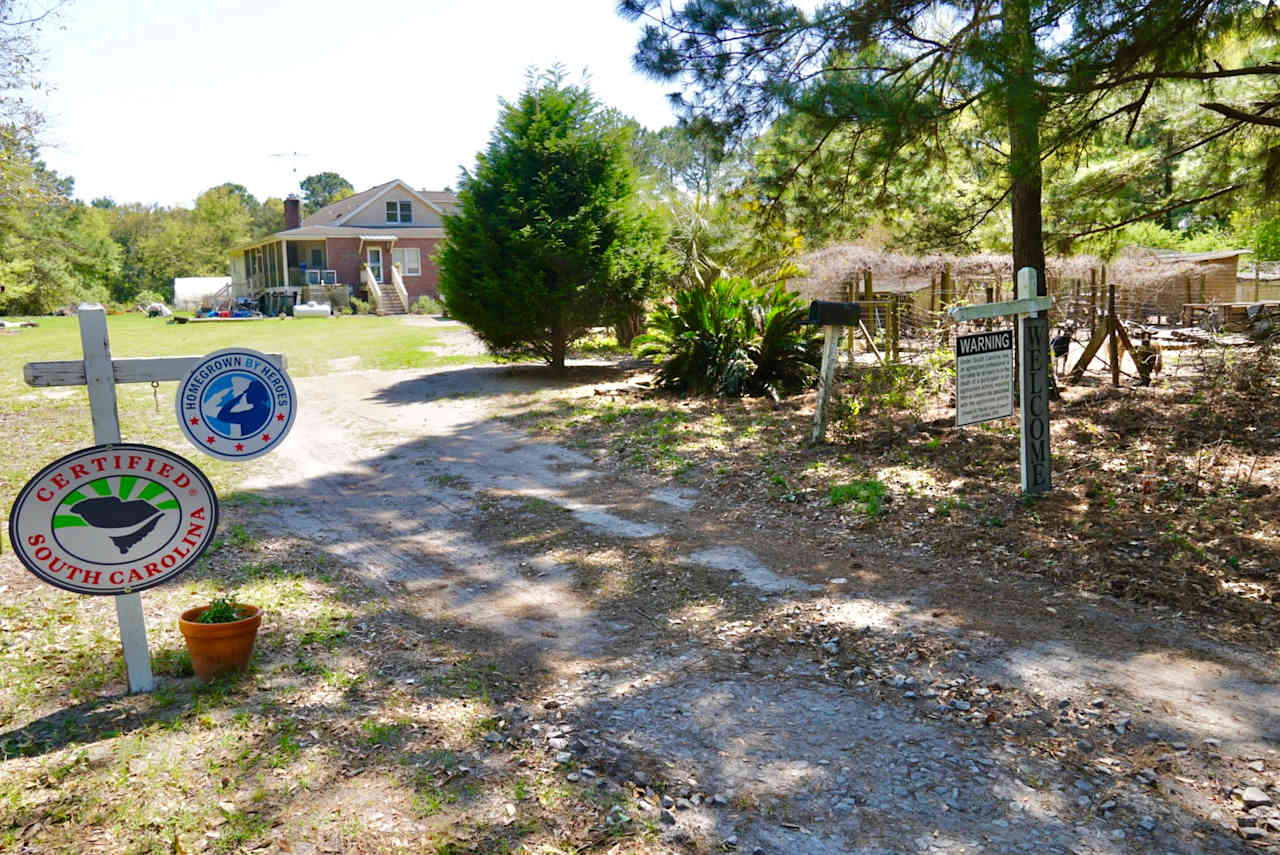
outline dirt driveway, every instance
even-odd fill
[[[811,542],[779,541],[765,519],[746,525],[705,492],[607,466],[588,449],[567,448],[499,418],[550,397],[591,398],[636,379],[613,366],[580,364],[560,383],[536,367],[462,367],[428,373],[356,371],[299,381],[300,418],[272,473],[245,486],[282,502],[269,504],[261,521],[310,538],[359,574],[374,590],[521,665],[515,731],[525,743],[553,753],[565,776],[637,792],[642,812],[661,829],[661,851],[798,853],[997,852],[1054,853],[1237,852],[1279,840],[1280,692],[1264,660],[1200,636],[1174,618],[1155,621],[1119,600],[1063,598],[1042,580],[1005,570],[987,554],[941,572],[927,542],[894,548],[869,535],[813,531]],[[471,348],[460,330],[452,347]]]

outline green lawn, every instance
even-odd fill
[[[132,314],[109,316],[108,324],[113,357],[202,355],[221,348],[239,346],[285,354],[289,372],[294,378],[321,375],[335,370],[334,360],[343,360],[340,370],[430,367],[465,362],[485,361],[485,357],[438,357],[422,349],[439,343],[439,336],[429,328],[397,319],[363,315],[323,319],[272,319],[231,324],[168,324],[162,319]],[[23,381],[23,365],[28,362],[78,359],[81,355],[78,324],[74,318],[33,318],[40,326],[0,335],[0,508],[6,517],[19,488],[44,465],[68,452],[94,444],[84,387],[32,388]],[[122,440],[166,447],[187,457],[196,453],[179,433],[173,410],[176,382],[160,383],[157,399],[147,383],[117,386]],[[244,468],[198,454],[192,458],[210,478],[218,492],[225,495],[233,489]],[[0,543],[7,543],[7,523]]]
[[[491,731],[508,733],[502,710],[516,691],[516,667],[486,652],[482,638],[419,612],[413,600],[363,587],[320,547],[285,530],[261,530],[256,496],[234,490],[249,467],[198,455],[180,435],[173,409],[174,383],[163,383],[157,405],[147,383],[118,387],[122,439],[168,447],[198,463],[224,498],[217,540],[181,580],[146,591],[144,601],[156,691],[126,697],[117,618],[110,597],[77,596],[27,578],[6,544],[0,561],[0,851],[127,853],[131,855],[312,851],[461,853],[580,852],[615,804],[635,818],[591,844],[593,852],[649,853],[647,839],[656,835],[623,793],[604,794],[590,783],[573,784],[545,745],[522,737],[506,748],[493,745]],[[371,317],[216,325],[170,325],[132,315],[109,319],[114,356],[198,355],[235,344],[285,354],[295,378],[355,368],[429,367],[483,358],[436,358],[420,349],[435,344],[431,328]],[[76,320],[57,318],[0,338],[0,502],[6,515],[19,487],[45,463],[93,441],[84,388],[28,388],[21,377],[24,362],[75,359],[81,353]],[[221,593],[263,607],[266,614],[249,674],[204,683],[193,679],[176,615]],[[472,776],[497,756],[503,772]],[[505,813],[495,820],[489,807],[501,803]]]

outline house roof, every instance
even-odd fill
[[[433,191],[421,190],[418,194],[435,205],[443,214],[453,214],[457,212],[458,208],[458,202],[457,195],[451,191]]]
[[[353,195],[321,208],[304,218],[301,223],[302,227],[337,224],[348,215],[393,185],[397,183],[397,178],[393,180]]]
[[[386,226],[388,227],[303,225],[298,229],[286,230],[263,237],[249,243],[233,247],[231,251],[238,252],[281,241],[323,240],[327,238],[359,238],[365,240],[395,240],[399,238],[444,238],[446,233],[442,227],[413,226]]]
[[[394,240],[398,238],[445,238],[445,230],[438,226],[392,225],[345,226],[354,215],[397,185],[427,206],[442,214],[455,212],[457,205],[456,195],[448,191],[417,191],[399,179],[394,179],[319,209],[303,219],[299,228],[281,231],[232,248],[231,252],[239,252],[283,240],[322,240],[326,238],[351,237],[373,240]]]
[[[302,220],[301,227],[316,226],[341,226],[375,200],[397,185],[406,192],[414,196],[425,205],[441,213],[451,213],[456,207],[456,195],[447,191],[418,191],[399,179],[393,179],[317,210]]]
[[[1193,263],[1207,261],[1222,260],[1252,253],[1249,249],[1233,249],[1199,253],[1192,253],[1169,250],[1154,250],[1153,253],[1159,261],[1174,263]]]

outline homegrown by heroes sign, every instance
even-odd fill
[[[185,436],[195,446],[211,456],[227,460],[247,460],[269,452],[283,440],[292,426],[296,411],[296,393],[288,375],[260,352],[244,348],[230,348],[209,353],[179,383],[176,398],[177,418]]]
[[[115,595],[144,590],[171,580],[197,560],[212,540],[219,517],[216,493],[204,474],[187,460],[164,449],[138,444],[105,444],[77,451],[49,464],[21,489],[10,513],[9,534],[16,555],[30,571],[45,582],[73,592],[100,595]]]

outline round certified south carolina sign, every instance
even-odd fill
[[[218,522],[218,499],[205,475],[187,460],[167,450],[137,444],[107,444],[80,450],[49,464],[21,489],[10,514],[9,535],[16,555],[32,573],[51,584],[77,593],[111,595],[140,591],[170,580],[195,562],[211,541]]]
[[[296,394],[288,374],[267,359],[266,355],[251,349],[231,348],[207,354],[179,384],[176,400],[177,417],[185,435],[192,444],[214,457],[229,460],[247,460],[269,452],[283,440],[292,426],[296,410]]]

